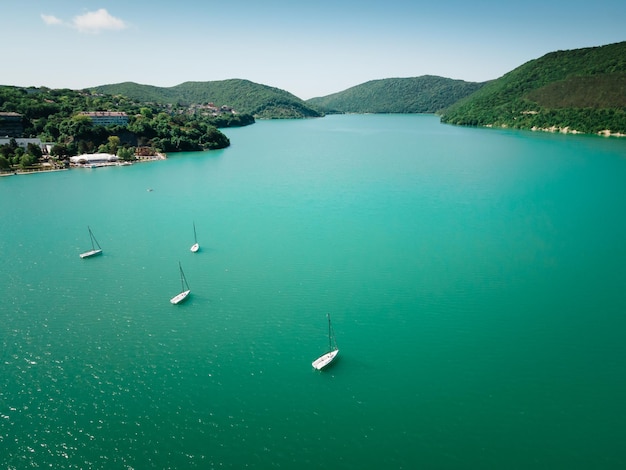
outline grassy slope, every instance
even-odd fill
[[[411,78],[392,78],[370,81],[353,87],[341,92],[322,97],[310,99],[307,103],[329,112],[372,113],[433,113],[449,106],[455,102],[481,88],[484,84],[467,82],[434,76],[423,76]]]
[[[500,78],[489,83],[480,90],[452,106],[443,114],[442,122],[462,125],[501,126],[523,128],[568,128],[591,133],[606,129],[622,133],[626,132],[626,42],[597,47],[553,52],[522,65]]]
[[[227,105],[242,113],[251,114],[259,118],[304,117],[320,117],[320,113],[295,96],[283,90],[240,79],[231,79],[222,81],[202,82],[187,82],[168,88],[145,85],[130,82],[94,87],[97,91],[109,94],[120,94],[144,102],[179,104],[187,105],[211,102],[218,106]]]

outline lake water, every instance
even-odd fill
[[[433,469],[626,468],[626,139],[445,126],[429,115],[344,115],[312,120],[262,121],[245,128],[225,130],[233,145],[223,151],[173,154],[165,161],[117,167],[0,178],[0,275],[0,463],[2,468],[132,468]],[[327,346],[326,313],[331,313],[341,358],[327,371],[314,371],[310,364]],[[180,291],[179,260],[193,293],[185,303],[174,307],[168,300]],[[78,255],[89,248],[88,225],[104,250],[102,257],[81,260]],[[191,254],[194,221],[202,250]]]

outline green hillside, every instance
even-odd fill
[[[58,166],[63,160],[69,165],[69,157],[85,153],[111,153],[123,160],[133,160],[138,156],[153,155],[158,152],[197,151],[226,148],[231,142],[218,128],[251,125],[255,120],[249,115],[226,112],[217,114],[193,113],[187,108],[174,106],[167,110],[162,106],[133,100],[121,95],[114,96],[83,90],[58,89],[6,86],[0,85],[0,136],[13,138],[0,145],[0,170],[36,169],[45,157],[40,146],[30,142],[25,150],[20,147],[15,139],[30,138],[51,144],[50,155]],[[86,112],[113,112],[125,115],[126,121],[113,124],[96,123]]]
[[[328,112],[369,113],[433,113],[447,107],[481,88],[485,84],[468,82],[435,76],[424,76],[411,78],[392,78],[370,81],[331,95],[310,99],[306,103]]]
[[[535,60],[530,61],[488,84],[472,95],[450,107],[442,114],[442,122],[450,124],[572,131],[587,133],[607,132],[626,134],[626,41],[605,46],[553,52]]]
[[[187,105],[213,103],[218,106],[230,106],[239,113],[251,114],[256,118],[290,118],[319,117],[323,115],[295,96],[283,90],[240,79],[229,79],[229,80],[205,82],[187,82],[171,87],[159,87],[128,82],[94,87],[96,91],[111,95],[122,95],[143,102]]]

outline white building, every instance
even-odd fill
[[[70,157],[70,163],[75,165],[82,164],[92,164],[113,163],[117,162],[118,158],[116,155],[105,153],[96,153],[92,154],[84,154]]]

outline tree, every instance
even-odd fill
[[[108,140],[108,146],[107,144],[108,152],[109,153],[115,155],[117,154],[120,143],[120,138],[116,136],[109,136],[107,140]]]
[[[120,160],[127,161],[131,161],[136,160],[135,153],[135,148],[133,147],[122,147],[117,151],[117,155]]]
[[[25,169],[31,166],[35,163],[35,157],[29,154],[25,154],[21,156],[19,166],[23,169]]]
[[[12,148],[8,145],[6,144],[0,146],[0,156],[1,156],[8,159],[9,158],[13,156],[14,152]]]
[[[210,149],[216,149],[225,148],[229,146],[230,142],[228,138],[221,132],[216,128],[211,126],[208,130],[206,136],[207,142],[206,146]]]
[[[141,107],[140,110],[140,114],[144,117],[148,119],[152,119],[153,115],[153,111],[149,108],[145,107]]]
[[[11,166],[9,161],[5,156],[1,155],[0,155],[0,169],[5,170],[10,169]]]
[[[27,146],[27,153],[31,155],[35,158],[36,161],[40,160],[43,154],[41,147],[39,145],[32,143],[28,143]]]
[[[50,151],[50,155],[57,157],[62,157],[68,155],[67,147],[65,145],[61,144],[57,144],[53,145]]]

